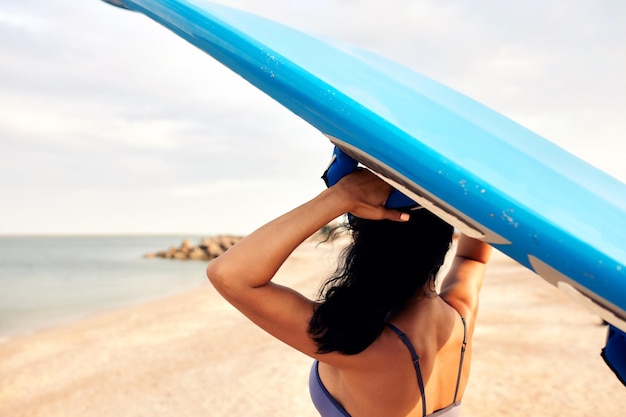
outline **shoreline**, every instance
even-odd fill
[[[206,282],[204,275],[205,262],[176,262],[160,259],[145,259],[143,254],[149,250],[172,246],[172,237],[124,236],[94,237],[76,236],[54,237],[30,237],[18,238],[0,238],[0,285],[0,337],[4,338],[27,334],[68,323],[105,312],[161,298],[195,288]],[[181,242],[185,238],[176,238]]]
[[[208,283],[199,288],[164,298],[103,313],[81,320],[25,335],[0,339],[0,416],[141,416],[290,416],[313,417],[317,414],[309,398],[307,381],[312,360],[282,344],[260,330],[224,301]],[[499,415],[524,416],[531,414],[554,416],[620,415],[626,406],[626,391],[599,356],[607,334],[602,322],[539,278],[499,253],[494,253],[481,295],[481,306],[474,339],[472,375],[463,400],[463,417]],[[340,244],[305,242],[279,271],[276,280],[297,288],[310,298],[315,295],[322,277],[332,270],[331,256],[340,248]]]

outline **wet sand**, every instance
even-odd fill
[[[0,416],[82,417],[114,416],[317,417],[309,398],[307,383],[311,360],[278,342],[251,324],[219,296],[211,286],[207,285],[192,292],[82,320],[78,322],[0,341]],[[599,357],[607,333],[600,320],[533,274],[496,252],[489,267],[481,299],[481,311],[474,340],[473,371],[463,402],[463,417],[496,416],[622,416],[626,409],[626,390]],[[280,270],[277,281],[296,287],[309,297],[314,295],[320,280],[332,267],[333,248],[328,244],[319,246],[307,241]]]

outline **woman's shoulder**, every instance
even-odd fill
[[[433,353],[439,350],[443,345],[449,341],[451,335],[458,326],[462,326],[462,311],[459,311],[452,305],[439,296],[435,296],[428,299],[422,300],[416,304],[407,308],[391,319],[391,321],[394,327],[405,333],[408,337],[415,345],[415,349],[421,354]],[[389,333],[397,339],[397,335],[393,335],[393,331]]]
[[[456,318],[466,320],[472,320],[474,315],[474,310],[471,305],[467,304],[464,299],[461,299],[453,296],[449,293],[443,293],[439,296],[442,301],[443,305],[447,307],[450,311],[456,314]]]

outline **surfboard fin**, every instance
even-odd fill
[[[626,333],[611,325],[609,325],[608,330],[607,343],[605,347],[602,351],[601,356],[609,367],[615,374],[620,381],[626,386]]]
[[[115,6],[118,7],[130,10],[127,6],[125,6],[121,0],[102,0],[105,2]]]

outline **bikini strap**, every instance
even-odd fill
[[[411,355],[416,372],[419,387],[422,401],[423,416],[426,416],[426,404],[424,383],[422,375],[419,361],[420,357],[415,350],[407,335],[391,323],[387,323],[387,326],[397,334],[408,349]],[[458,384],[457,387],[458,390]]]
[[[460,381],[461,379],[464,359],[467,343],[467,326],[465,318],[462,315],[461,318],[464,329],[464,336],[461,350],[459,370],[458,373],[457,380],[454,397],[454,403],[458,402],[457,401],[457,397],[460,385]]]

